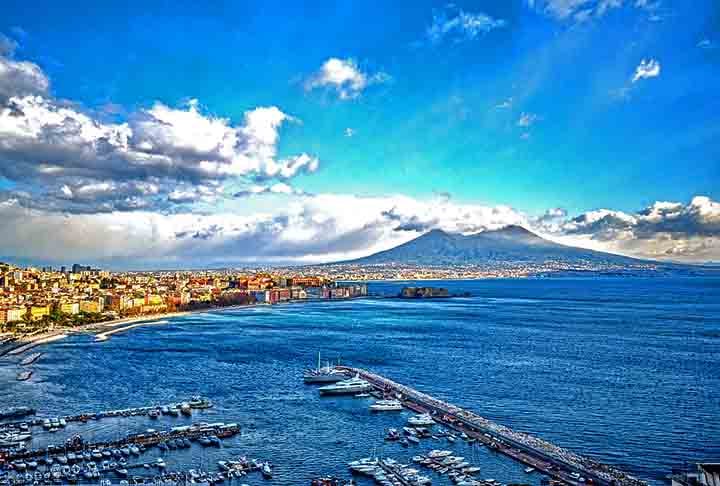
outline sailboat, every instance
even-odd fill
[[[308,384],[319,383],[323,384],[340,382],[348,378],[340,371],[329,364],[331,363],[328,361],[325,367],[321,367],[321,354],[318,352],[317,368],[313,369],[307,369],[303,375],[303,381]]]

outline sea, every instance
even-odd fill
[[[217,448],[200,447],[163,453],[156,449],[144,453],[143,462],[164,456],[169,470],[217,469],[217,461],[246,456],[273,462],[275,475],[269,482],[256,475],[243,479],[242,484],[308,485],[313,477],[327,474],[349,479],[348,461],[376,455],[410,463],[412,456],[432,448],[451,449],[482,470],[477,477],[509,483],[541,484],[542,475],[525,473],[523,466],[482,446],[431,440],[406,448],[382,440],[388,427],[403,427],[410,412],[375,414],[368,411],[372,398],[320,397],[316,387],[302,383],[303,369],[316,366],[318,351],[323,359],[368,369],[499,422],[617,467],[653,484],[662,484],[671,472],[693,469],[698,461],[720,462],[720,278],[601,278],[498,279],[468,281],[370,282],[368,298],[339,301],[312,301],[197,313],[168,319],[167,323],[133,329],[97,343],[91,335],[79,334],[35,349],[44,353],[31,367],[34,376],[26,382],[16,381],[18,357],[0,357],[0,407],[23,405],[35,407],[45,417],[177,402],[198,394],[210,398],[216,406],[188,417],[126,417],[70,425],[58,432],[37,431],[30,446],[60,444],[75,433],[90,441],[111,439],[152,428],[160,430],[194,422],[237,422],[243,432]],[[468,297],[426,300],[402,300],[395,297],[403,286],[445,286],[452,293],[469,293]],[[447,479],[427,470],[435,485],[451,484]],[[358,477],[357,484],[372,484]]]

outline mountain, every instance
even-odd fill
[[[504,228],[470,235],[452,234],[436,229],[424,234],[417,238],[391,249],[345,263],[362,264],[384,264],[391,263],[425,265],[429,266],[510,262],[542,263],[549,260],[576,263],[581,261],[610,264],[636,264],[642,262],[628,257],[562,245],[549,241],[526,229],[519,226],[508,226]]]

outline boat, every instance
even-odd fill
[[[209,399],[199,396],[193,396],[189,402],[189,404],[192,408],[201,409],[205,409],[213,407],[213,403]]]
[[[317,368],[313,369],[307,369],[303,375],[303,381],[307,384],[334,383],[342,381],[347,378],[343,372],[331,366],[329,361],[325,367],[321,367],[321,356],[318,352],[318,357]]]
[[[375,412],[388,411],[402,411],[403,407],[400,401],[395,399],[389,400],[379,400],[374,403],[369,407],[371,411]]]
[[[26,370],[18,373],[16,377],[17,381],[27,381],[32,376],[33,372],[32,370]]]
[[[523,471],[527,474],[530,474],[536,470],[532,467],[528,467]]]
[[[393,428],[389,428],[386,435],[384,440],[391,441],[395,441],[400,439],[401,437],[397,429]]]
[[[19,407],[12,407],[0,409],[0,419],[14,418],[26,416],[35,414],[36,410],[29,407],[21,406]]]
[[[420,439],[417,436],[409,435],[405,438],[410,442],[415,444],[419,444],[420,443]]]
[[[149,418],[154,419],[158,419],[160,415],[161,414],[159,410],[155,409],[153,409],[148,412],[148,414]]]
[[[261,468],[261,472],[262,476],[266,479],[271,479],[273,474],[271,466],[267,462],[262,464]]]
[[[354,394],[371,391],[373,387],[370,383],[362,379],[356,373],[355,377],[324,386],[320,387],[319,391],[321,395],[331,395]]]
[[[19,364],[24,366],[29,365],[33,363],[42,356],[43,352],[36,352],[29,355],[20,361]]]
[[[186,402],[184,402],[180,404],[180,412],[184,415],[188,416],[192,415],[190,404]]]
[[[413,426],[421,426],[421,427],[434,425],[435,423],[431,416],[426,413],[413,416],[408,419],[408,425]]]

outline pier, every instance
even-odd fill
[[[647,486],[647,483],[613,467],[564,449],[556,445],[526,433],[513,430],[467,410],[439,400],[431,396],[366,370],[338,365],[336,369],[350,376],[357,375],[371,384],[380,395],[396,397],[408,408],[419,413],[429,413],[436,422],[465,434],[471,439],[566,484],[574,486],[583,482],[592,483],[604,486]]]
[[[195,440],[200,438],[213,436],[221,439],[233,436],[240,432],[240,426],[236,424],[227,424],[217,423],[215,424],[195,424],[187,426],[175,427],[169,430],[133,434],[121,439],[91,443],[87,443],[81,440],[69,440],[62,446],[50,446],[42,448],[27,450],[16,450],[0,452],[0,464],[17,460],[22,460],[37,457],[43,457],[74,452],[79,452],[96,449],[119,448],[130,445],[142,445],[148,447],[155,446],[168,440],[183,439]]]
[[[93,420],[100,420],[104,418],[117,417],[128,417],[148,415],[152,411],[161,409],[165,407],[172,408],[179,408],[182,403],[186,403],[193,409],[204,409],[212,406],[211,402],[204,401],[202,406],[198,406],[192,399],[165,405],[155,405],[97,412],[87,412],[55,418],[62,419],[67,423],[76,422],[84,423]],[[34,417],[26,417],[28,418],[11,421],[5,421],[0,424],[0,433],[3,432],[19,429],[21,425],[26,425],[29,427],[40,427],[44,425],[46,418]]]

